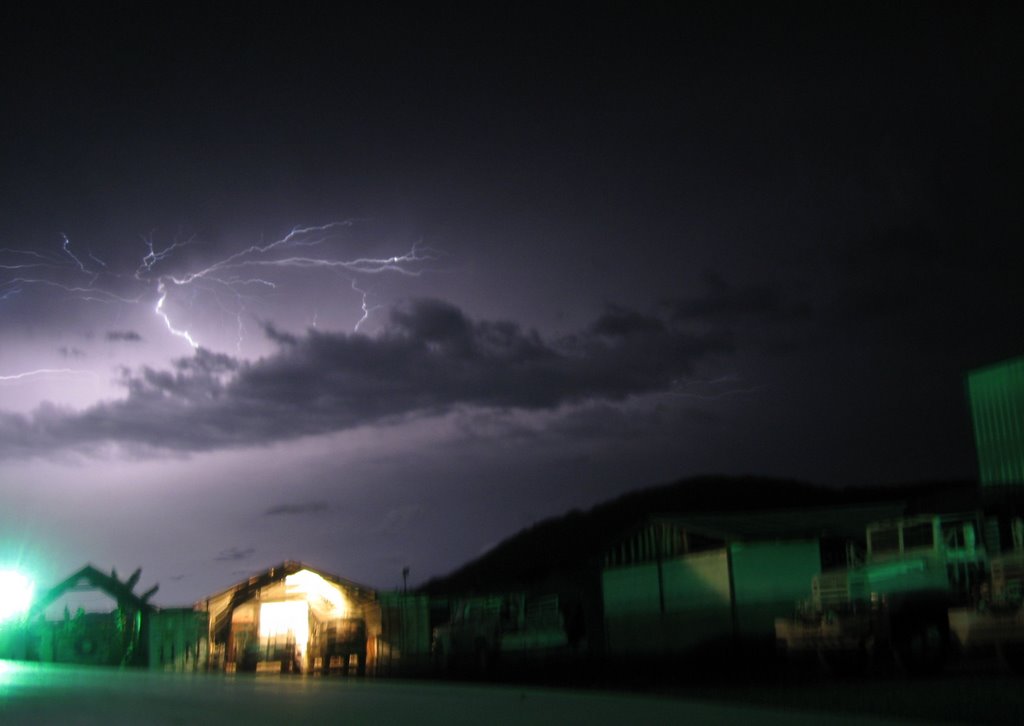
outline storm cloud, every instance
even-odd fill
[[[418,415],[440,415],[456,407],[540,410],[591,400],[620,401],[634,395],[669,389],[679,376],[691,373],[696,362],[712,354],[731,351],[731,337],[725,332],[693,333],[665,321],[613,307],[581,333],[549,341],[508,321],[474,321],[448,302],[425,298],[394,310],[384,331],[377,337],[311,330],[301,337],[266,328],[277,347],[275,354],[250,362],[200,349],[191,357],[178,360],[170,371],[146,368],[123,377],[128,396],[74,413],[46,404],[29,415],[0,414],[0,431],[4,456],[36,455],[68,447],[87,448],[109,443],[166,450],[200,451],[262,444],[345,430],[363,425],[392,422]]]
[[[706,271],[701,277],[706,291],[701,295],[679,300],[666,301],[666,306],[672,309],[674,318],[678,320],[700,319],[713,320],[745,318],[772,321],[785,321],[805,317],[810,314],[810,306],[806,303],[787,300],[774,289],[761,285],[736,286],[712,271]]]
[[[106,332],[106,340],[112,342],[142,342],[142,337],[138,332],[131,330],[114,330]]]
[[[219,552],[213,559],[216,561],[239,561],[248,559],[257,551],[252,547],[247,547],[241,548],[234,546]]]
[[[324,512],[329,510],[329,503],[322,501],[305,502],[275,505],[267,509],[264,513],[265,516],[297,515]]]

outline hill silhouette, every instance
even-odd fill
[[[833,488],[798,481],[756,477],[703,476],[678,480],[669,484],[631,492],[585,511],[574,510],[562,516],[546,519],[508,538],[478,558],[447,575],[430,580],[418,589],[435,597],[514,590],[556,591],[590,589],[597,583],[602,555],[612,542],[647,517],[674,514],[748,512],[882,502],[905,502],[908,511],[969,508],[977,504],[978,487],[975,481],[928,482],[898,485]]]

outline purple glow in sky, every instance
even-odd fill
[[[962,378],[968,369],[1021,353],[1019,161],[1020,18],[1011,9],[619,7],[541,13],[516,6],[407,8],[386,5],[338,19],[321,7],[157,11],[124,5],[0,11],[6,114],[0,125],[0,564],[22,559],[54,581],[89,561],[160,582],[159,604],[185,604],[282,559],[298,559],[372,586],[396,587],[408,565],[413,583],[445,573],[540,518],[685,475],[751,473],[846,485],[973,476],[975,466]]]

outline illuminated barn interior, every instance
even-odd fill
[[[196,606],[209,615],[210,667],[229,671],[294,672],[349,672],[350,668],[361,674],[374,662],[381,621],[380,607],[374,590],[292,561],[287,561],[209,598]]]

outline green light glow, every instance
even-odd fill
[[[19,617],[27,611],[32,601],[34,586],[31,580],[20,572],[9,570],[0,570],[0,623]]]
[[[969,373],[967,381],[982,485],[1024,483],[1024,358],[1019,358]]]

